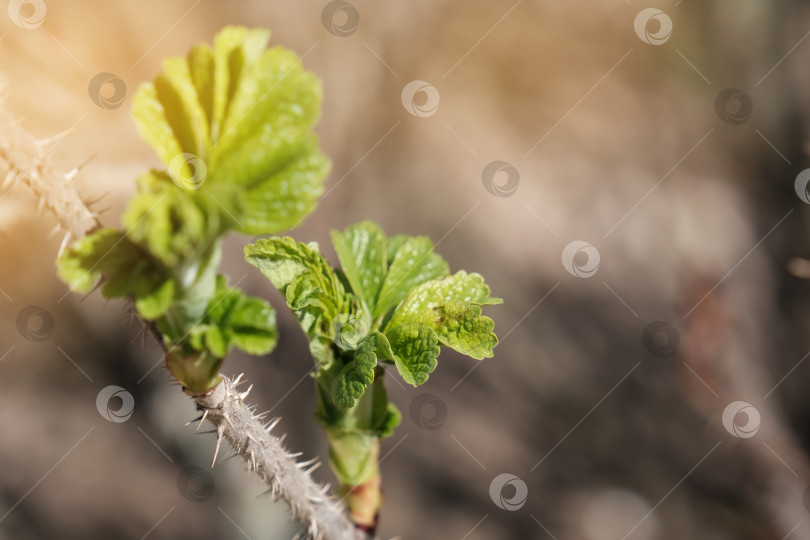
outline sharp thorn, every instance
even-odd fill
[[[318,458],[317,457],[310,460],[303,462],[296,463],[297,466],[302,469],[311,465],[317,462]]]
[[[211,468],[213,468],[216,463],[217,458],[220,448],[224,433],[224,429],[221,425],[217,429],[218,434],[216,447],[215,452],[212,463]]]
[[[71,233],[67,232],[60,245],[60,247],[58,253],[57,258],[61,257],[68,244],[71,237]]]
[[[210,410],[206,409],[200,419],[200,422],[196,430],[194,431],[199,431],[200,428],[207,417],[209,411]]]
[[[266,431],[271,431],[274,429],[281,419],[282,418],[278,417],[274,419],[266,426]]]

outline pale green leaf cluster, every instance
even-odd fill
[[[422,385],[436,367],[441,345],[477,359],[491,357],[497,340],[492,319],[482,315],[482,306],[500,303],[500,299],[490,297],[488,287],[480,275],[461,271],[450,276],[448,264],[434,251],[432,242],[426,237],[395,236],[389,239],[375,223],[363,222],[332,233],[333,244],[341,264],[341,270],[332,269],[318,251],[316,245],[297,243],[288,237],[264,239],[246,247],[246,259],[261,270],[281,291],[310,339],[312,349],[321,366],[334,380],[334,400],[340,408],[351,408],[374,380],[374,369],[380,361],[392,363],[405,381],[414,386]],[[347,333],[345,321],[347,313],[352,322]]]
[[[163,69],[154,82],[142,85],[133,99],[133,113],[141,134],[167,166],[170,175],[181,188],[203,198],[210,197],[220,204],[222,213],[235,217],[234,228],[246,234],[261,234],[294,227],[311,209],[322,192],[322,181],[329,168],[329,160],[319,151],[317,137],[311,130],[318,118],[322,96],[320,82],[314,74],[304,70],[297,55],[280,47],[266,48],[270,33],[264,30],[251,30],[241,27],[226,27],[216,36],[213,47],[203,44],[195,46],[185,58],[177,57],[164,60]]]
[[[261,298],[246,296],[240,289],[228,286],[224,276],[218,275],[216,285],[216,292],[209,302],[204,316],[191,330],[186,344],[196,351],[209,350],[215,358],[224,358],[233,345],[250,354],[259,355],[268,353],[276,346],[277,336],[275,312],[268,302]],[[171,331],[167,328],[160,328],[164,334]]]
[[[232,345],[257,355],[269,351],[275,343],[274,316],[269,304],[223,288],[225,282],[215,277],[220,258],[222,237],[229,229],[248,234],[273,233],[295,226],[314,207],[329,169],[329,161],[320,151],[313,127],[318,118],[322,96],[321,85],[316,76],[302,68],[301,61],[293,52],[277,47],[267,49],[269,31],[226,26],[215,38],[213,46],[198,44],[184,57],[168,58],[154,81],[141,85],[133,99],[133,115],[143,138],[153,147],[166,169],[149,171],[136,179],[137,190],[123,214],[123,230],[103,229],[95,231],[66,250],[58,262],[59,275],[75,290],[87,291],[101,281],[105,297],[130,297],[142,318],[158,323],[167,342],[187,350],[206,350],[206,357],[221,358]]]

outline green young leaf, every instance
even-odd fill
[[[476,304],[451,303],[436,308],[436,318],[431,325],[437,333],[440,343],[477,360],[493,357],[493,349],[499,341],[494,333],[494,323],[492,319],[481,315],[481,306]]]
[[[175,297],[175,282],[169,279],[165,281],[155,289],[148,294],[144,295],[135,294],[135,307],[141,317],[147,320],[154,320],[160,317],[170,308],[171,304]]]
[[[338,406],[345,409],[354,406],[356,400],[360,399],[365,391],[366,387],[374,381],[374,369],[377,364],[376,345],[376,340],[375,336],[369,336],[355,352],[354,358],[345,365],[338,377],[336,389],[335,400]]]
[[[374,369],[377,364],[378,360],[393,360],[394,356],[386,336],[378,332],[373,332],[366,337],[354,353],[354,358],[345,364],[337,378],[336,392],[335,399],[338,406],[343,409],[352,407],[364,394],[367,387],[374,382]],[[385,404],[380,405],[383,409]]]
[[[363,301],[369,309],[373,310],[387,270],[386,239],[385,235],[379,226],[369,221],[365,221],[349,227],[344,232],[332,231],[332,241],[344,272],[355,294]]]
[[[449,272],[449,267],[442,257],[433,252],[433,245],[428,237],[416,237],[405,240],[400,246],[391,262],[389,269],[379,293],[376,307],[373,313],[375,318],[382,316],[404,299],[413,288],[429,280],[446,276]]]
[[[137,309],[142,317],[148,320],[154,320],[165,313],[174,298],[175,284],[169,276],[168,270],[140,247],[132,243],[123,232],[105,227],[79,240],[62,254],[57,263],[58,274],[74,291],[87,292],[103,278],[104,282],[101,292],[108,298],[131,296],[135,300]]]
[[[356,299],[345,290],[338,276],[318,251],[317,244],[296,243],[292,238],[275,237],[260,240],[245,247],[246,260],[257,268],[284,294],[288,306],[293,311],[310,340],[310,350],[318,361],[328,363],[332,359],[333,323],[341,316],[359,316]]]
[[[237,346],[250,354],[259,355],[268,353],[275,347],[277,336],[275,324],[275,313],[269,303],[259,298],[246,296],[240,289],[228,287],[224,276],[220,275],[217,278],[217,290],[209,305],[204,322],[212,329],[205,332],[205,344],[216,357],[224,357],[231,345]]]
[[[435,331],[441,344],[477,359],[487,358],[493,356],[492,349],[497,343],[497,338],[493,332],[494,324],[490,318],[481,315],[481,306],[503,302],[498,298],[489,297],[490,289],[479,274],[461,271],[443,279],[426,282],[414,289],[395,311],[387,324],[387,328],[394,328],[404,325],[419,323],[427,325]]]
[[[394,355],[395,364],[400,374],[406,382],[416,387],[422,384],[427,380],[430,373],[436,368],[438,355],[440,351],[437,334],[433,329],[424,324],[410,324],[399,326],[385,332]]]
[[[404,234],[400,234],[391,237],[387,239],[387,266],[390,266],[400,247],[412,237]]]
[[[191,197],[186,194],[173,183],[167,174],[157,171],[150,171],[137,179],[139,191],[130,201],[122,219],[129,238],[135,243],[143,247],[168,267],[176,267],[183,261],[189,261],[199,258],[221,231],[216,212],[210,212],[202,199]]]
[[[302,156],[270,174],[267,179],[246,193],[242,206],[239,231],[249,234],[280,231],[292,228],[298,225],[314,207],[323,191],[322,184],[330,169],[330,163],[327,157],[317,149],[317,140],[313,137],[302,149]]]
[[[257,267],[271,282],[274,286],[283,292],[300,276],[304,275],[311,276],[315,283],[325,290],[334,292],[335,285],[339,283],[332,269],[320,254],[316,243],[305,244],[297,242],[289,237],[273,237],[260,239],[256,243],[245,245],[245,254],[247,262]]]
[[[214,197],[222,214],[236,218],[227,224],[246,234],[267,233],[294,226],[311,210],[322,192],[322,182],[329,169],[329,160],[317,149],[317,137],[310,131],[318,118],[322,94],[319,80],[301,66],[301,61],[294,53],[278,47],[265,50],[270,32],[227,26],[215,37],[213,49],[204,44],[194,47],[185,58],[170,58],[163,63],[163,70],[153,82],[142,85],[133,99],[133,113],[142,136],[156,151],[181,189]]]
[[[252,297],[244,297],[243,301],[231,315],[228,325],[232,344],[250,354],[257,355],[267,354],[275,347],[277,340],[277,334],[275,322],[275,313],[270,304],[260,298]]]
[[[414,321],[424,321],[425,314],[440,306],[453,303],[488,305],[503,303],[501,299],[489,297],[490,290],[481,275],[476,273],[468,273],[462,270],[450,276],[424,283],[410,291],[406,299],[395,311],[388,324],[391,327]]]

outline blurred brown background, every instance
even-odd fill
[[[412,539],[810,539],[808,433],[810,285],[787,271],[790,258],[810,255],[807,206],[793,186],[807,162],[810,12],[805,2],[593,0],[589,2],[475,1],[221,2],[206,0],[119,2],[47,0],[9,5],[35,28],[23,29],[0,11],[0,72],[8,86],[6,105],[39,138],[73,128],[50,154],[67,169],[93,158],[76,180],[88,200],[102,195],[103,223],[116,225],[136,175],[160,162],[136,134],[128,103],[139,82],[153,78],[162,60],[208,40],[227,23],[271,28],[273,44],[294,49],[324,82],[325,103],[318,131],[334,166],[321,204],[294,234],[298,240],[317,240],[332,261],[327,232],[362,219],[378,220],[388,233],[429,234],[454,268],[481,272],[505,303],[490,310],[501,342],[494,358],[480,364],[446,350],[426,386],[406,389],[388,376],[392,399],[403,410],[404,423],[384,445],[382,537]],[[283,505],[257,497],[262,488],[236,459],[190,481],[180,471],[209,465],[215,441],[182,425],[194,416],[191,403],[167,378],[157,350],[136,340],[139,325],[123,317],[124,303],[69,294],[53,270],[60,237],[47,237],[54,223],[19,186],[0,196],[0,539],[215,538],[287,539],[299,530]],[[245,372],[255,387],[249,399],[282,418],[290,448],[324,457],[325,441],[312,418],[314,400],[305,338],[269,284],[241,259],[245,237],[232,236],[226,250],[226,273],[251,293],[269,297],[279,311],[281,345],[265,359],[233,355],[224,366],[227,373]],[[108,422],[96,410],[97,394],[110,384],[124,387],[135,399],[135,412],[125,423]],[[127,96],[120,108],[99,108],[87,91],[91,78],[106,71],[126,82]],[[563,249],[574,241],[588,242],[599,255],[599,268],[589,277],[577,277],[563,267]],[[588,249],[567,262],[570,270],[588,274]],[[433,86],[404,100],[401,91],[414,79]],[[499,491],[495,479],[506,472],[517,477]],[[492,161],[505,162],[495,177],[483,173]],[[324,466],[318,478],[333,480]]]

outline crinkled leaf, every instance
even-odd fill
[[[258,268],[271,282],[277,288],[283,292],[297,277],[304,274],[311,275],[315,281],[325,289],[332,290],[332,283],[338,283],[332,269],[318,251],[317,243],[303,244],[289,237],[273,237],[260,239],[256,242],[245,247],[245,255],[248,262]]]
[[[431,325],[437,333],[440,343],[468,356],[479,360],[493,356],[493,349],[499,341],[493,331],[494,323],[491,318],[481,315],[481,306],[476,304],[452,303],[435,308],[435,318]]]
[[[479,274],[460,271],[443,279],[427,282],[414,289],[394,312],[386,327],[391,328],[407,324],[422,323],[435,330],[441,343],[473,358],[480,359],[493,356],[492,349],[497,343],[497,338],[493,332],[494,324],[490,318],[481,315],[481,306],[500,303],[502,299],[489,297],[490,289]]]
[[[390,329],[385,332],[393,351],[395,364],[400,374],[406,382],[414,386],[419,386],[427,380],[430,373],[436,368],[437,360],[440,350],[436,332],[425,324],[409,324]]]
[[[138,177],[138,192],[130,201],[122,219],[129,238],[135,243],[143,247],[168,267],[174,267],[184,260],[191,260],[200,257],[209,244],[220,232],[220,226],[216,212],[211,212],[204,199],[189,196],[173,183],[167,174],[155,170]]]
[[[376,337],[372,335],[365,340],[355,352],[354,358],[345,365],[338,376],[335,399],[338,406],[345,409],[354,406],[356,400],[360,399],[368,386],[374,381],[374,369],[377,363],[376,346]]]
[[[326,360],[330,358],[328,343],[332,338],[330,331],[332,322],[341,314],[351,314],[356,312],[356,302],[352,296],[346,292],[339,278],[318,251],[317,244],[296,243],[292,238],[275,237],[260,240],[245,247],[246,260],[257,268],[284,294],[288,306],[292,309],[311,341],[310,347],[317,359]]]
[[[153,320],[164,314],[174,297],[175,285],[169,276],[167,269],[148,255],[142,248],[132,243],[124,233],[113,229],[106,228],[97,231],[79,240],[63,253],[57,262],[59,276],[73,289],[82,292],[90,291],[103,277],[104,281],[102,292],[106,298],[131,296],[134,300],[141,316],[148,320]]]
[[[207,349],[215,358],[221,358],[226,355],[231,346],[236,346],[250,354],[259,355],[268,353],[274,348],[277,341],[277,333],[275,323],[275,313],[269,303],[259,298],[246,296],[240,289],[228,287],[224,276],[218,275],[215,295],[211,298],[202,321],[191,329],[189,341],[192,347],[197,350]]]
[[[386,239],[385,235],[379,226],[369,221],[365,221],[349,227],[344,232],[332,231],[332,241],[344,272],[355,294],[363,300],[368,308],[373,310],[387,270]]]
[[[223,213],[236,217],[229,225],[244,233],[253,234],[272,232],[296,225],[313,207],[322,192],[322,182],[329,169],[329,162],[317,147],[317,139],[311,130],[319,115],[322,93],[319,79],[301,67],[301,61],[293,52],[277,47],[265,50],[270,32],[227,26],[215,38],[213,47],[198,45],[184,58],[170,58],[164,62],[163,69],[154,82],[142,85],[133,99],[133,113],[143,137],[155,150],[173,174],[196,179],[192,186],[179,182],[181,188],[228,194],[217,199]],[[205,176],[194,177],[197,167],[183,154],[190,154],[203,161]]]
[[[405,298],[412,289],[429,280],[446,276],[449,272],[449,267],[442,257],[433,252],[433,245],[428,237],[416,237],[406,240],[399,248],[391,263],[380,291],[376,307],[373,312],[375,318],[383,315]]]
[[[409,322],[428,320],[431,316],[427,314],[433,309],[446,304],[455,303],[486,305],[503,303],[501,299],[489,297],[490,290],[481,275],[476,273],[468,273],[462,270],[450,276],[424,283],[412,290],[405,301],[396,309],[388,324],[390,327],[396,326]]]

